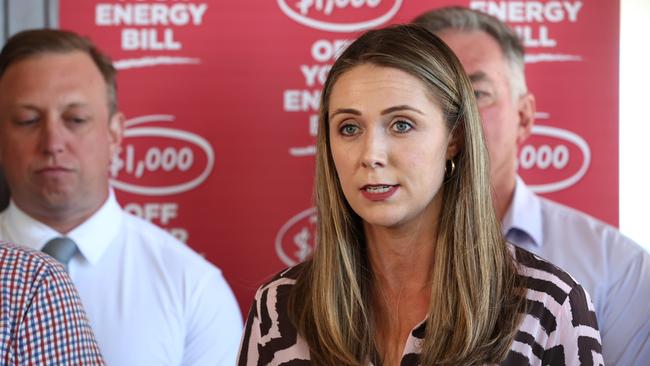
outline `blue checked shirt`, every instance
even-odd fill
[[[42,253],[0,242],[0,364],[5,365],[105,365],[76,291],[62,266],[53,259]]]

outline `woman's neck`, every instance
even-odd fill
[[[364,224],[364,228],[367,246],[367,251],[370,265],[375,278],[375,285],[386,290],[403,291],[414,287],[419,288],[429,284],[431,271],[434,261],[435,244],[437,235],[437,227],[430,223],[424,224],[419,221],[406,228],[390,228],[373,226],[369,224]]]
[[[399,364],[400,357],[411,330],[425,318],[428,312],[431,293],[431,270],[433,265],[437,230],[430,223],[409,228],[393,229],[375,227],[365,224],[365,228],[369,261],[373,274],[372,298],[376,328],[375,341],[384,364]]]

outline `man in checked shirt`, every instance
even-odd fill
[[[63,267],[52,258],[42,253],[0,242],[0,365],[105,365],[76,291]]]

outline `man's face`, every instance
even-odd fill
[[[35,218],[47,221],[56,221],[67,216],[88,217],[102,205],[108,195],[108,171],[110,160],[119,145],[122,129],[122,118],[120,114],[109,115],[106,85],[102,76],[90,57],[77,51],[64,53],[46,53],[20,61],[10,66],[0,80],[0,163],[4,169],[13,199],[17,206]]]
[[[463,31],[447,30],[437,34],[457,55],[470,78],[475,92],[483,125],[483,129],[490,157],[491,178],[498,193],[511,193],[498,191],[506,189],[503,185],[514,188],[514,184],[516,172],[516,162],[518,146],[529,136],[533,121],[534,109],[534,98],[529,94],[522,96],[514,95],[509,80],[511,73],[509,66],[497,42],[489,35],[480,31]]]

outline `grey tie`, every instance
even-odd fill
[[[77,247],[75,243],[72,239],[65,237],[59,237],[49,240],[46,244],[41,251],[51,256],[56,259],[63,264],[67,272],[68,268],[68,263],[77,250]]]

